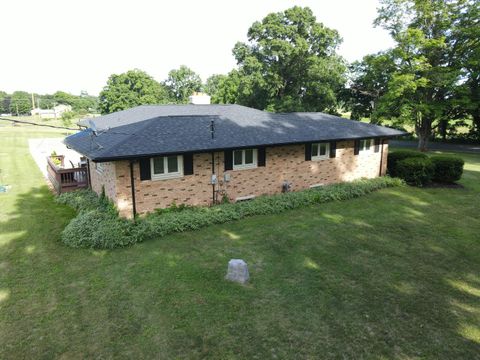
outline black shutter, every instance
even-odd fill
[[[183,167],[184,175],[192,175],[194,174],[193,159],[193,153],[187,153],[183,155]]]
[[[261,147],[257,149],[258,158],[257,161],[257,165],[260,166],[264,167],[266,164],[266,149],[265,147]]]
[[[355,140],[354,145],[354,155],[358,155],[360,150],[360,140]]]
[[[376,138],[378,139],[374,139],[374,152],[379,152],[380,148],[380,139]]]
[[[305,161],[311,161],[312,144],[310,143],[306,143],[305,146]]]
[[[336,156],[336,143],[337,142],[333,141],[331,142],[330,143],[330,158],[335,158]]]
[[[150,158],[143,158],[139,160],[140,170],[140,180],[151,180],[151,171]]]
[[[224,163],[225,171],[232,170],[233,168],[233,151],[231,150],[225,150],[224,153]]]

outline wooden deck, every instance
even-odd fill
[[[87,167],[76,167],[67,169],[63,168],[64,164],[63,165],[64,160],[63,156],[51,156],[47,158],[47,167],[48,177],[56,192],[59,194],[79,189],[86,188],[89,186]],[[56,166],[55,161],[59,162],[61,166]]]

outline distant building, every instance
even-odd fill
[[[41,117],[43,119],[48,119],[57,118],[61,117],[63,113],[67,112],[72,111],[72,106],[68,105],[61,104],[56,106],[51,109],[44,109],[36,108],[32,110],[31,111],[31,115],[34,116],[36,115]]]

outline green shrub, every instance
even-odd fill
[[[345,200],[362,196],[379,189],[403,185],[403,180],[387,177],[382,177],[368,180],[360,180],[348,183],[335,184],[308,190],[268,196],[262,196],[246,202],[228,203],[208,208],[202,207],[190,208],[180,212],[170,212],[161,214],[153,213],[140,220],[136,230],[138,237],[144,239],[164,236],[171,233],[196,230],[209,225],[223,223],[257,215],[276,214],[291,209],[332,201]]]
[[[403,181],[396,178],[382,177],[368,180],[360,180],[348,183],[335,184],[308,190],[268,196],[262,196],[246,202],[227,203],[211,207],[170,206],[169,210],[152,213],[143,218],[139,218],[136,222],[120,218],[110,202],[90,191],[80,191],[64,194],[58,197],[58,202],[69,205],[78,210],[80,214],[70,222],[62,233],[62,241],[67,245],[72,247],[95,248],[103,248],[110,249],[130,245],[144,240],[167,235],[173,233],[199,229],[208,225],[223,223],[251,216],[282,213],[287,210],[325,202],[350,199],[365,195],[379,189],[403,185]]]
[[[418,151],[405,149],[403,150],[397,150],[389,153],[387,159],[387,164],[388,174],[392,177],[397,177],[397,171],[396,166],[399,161],[409,158],[422,158],[424,159],[429,157],[426,154]]]
[[[66,245],[76,248],[92,248],[111,249],[131,245],[139,240],[135,235],[135,227],[132,222],[114,215],[101,209],[97,209],[82,212],[69,223],[62,232],[62,240]]]
[[[103,196],[99,196],[94,192],[90,190],[79,190],[75,191],[64,193],[56,197],[56,201],[61,204],[67,205],[80,212],[91,210],[100,209],[113,213],[117,212],[113,204],[109,201],[107,197]]]
[[[397,162],[396,167],[396,172],[397,176],[404,180],[410,185],[419,186],[423,186],[431,182],[434,174],[434,168],[433,164],[429,158],[407,158]]]
[[[435,181],[446,183],[452,183],[459,180],[462,176],[463,172],[463,166],[465,163],[461,157],[455,156],[439,155],[435,155],[430,158],[432,162],[435,169],[433,179]]]

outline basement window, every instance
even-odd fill
[[[150,159],[151,163],[151,176],[152,180],[160,180],[167,179],[178,178],[183,176],[183,159],[182,155],[176,155],[172,156],[154,157]]]
[[[233,150],[233,170],[237,170],[255,168],[257,167],[257,149],[244,149],[242,150]]]
[[[312,160],[320,160],[329,158],[330,150],[330,144],[328,143],[314,143],[316,144],[312,144],[311,151],[311,156]]]

